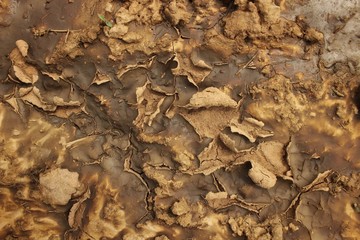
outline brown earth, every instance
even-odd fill
[[[0,3],[0,194],[0,239],[120,239],[129,240],[152,239],[156,240],[179,239],[262,239],[360,239],[360,24],[360,2],[356,0],[343,1],[325,0],[172,0],[115,1],[73,0],[24,1],[5,0]]]

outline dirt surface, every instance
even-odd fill
[[[356,0],[169,0],[118,1],[72,0],[25,1],[3,0],[0,6],[0,239],[121,239],[125,240],[220,239],[268,240],[273,239],[360,239],[360,2]]]

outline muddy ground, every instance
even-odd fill
[[[150,239],[160,240],[175,239],[263,239],[360,239],[360,2],[356,0],[144,0],[101,0],[2,0],[0,6],[0,239],[122,239],[127,240]]]

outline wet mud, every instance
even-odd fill
[[[72,0],[32,1],[3,0],[0,4],[0,172],[0,239],[121,239],[125,240],[150,239],[158,240],[195,239],[269,239],[360,239],[360,75],[359,32],[360,4],[357,0],[340,1],[244,0],[176,0],[112,1]]]

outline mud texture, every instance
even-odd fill
[[[117,1],[73,0],[29,1],[3,0],[0,6],[0,239],[82,239],[164,240],[181,239],[247,239],[252,240],[309,239],[360,239],[360,2],[356,0],[169,0]]]

